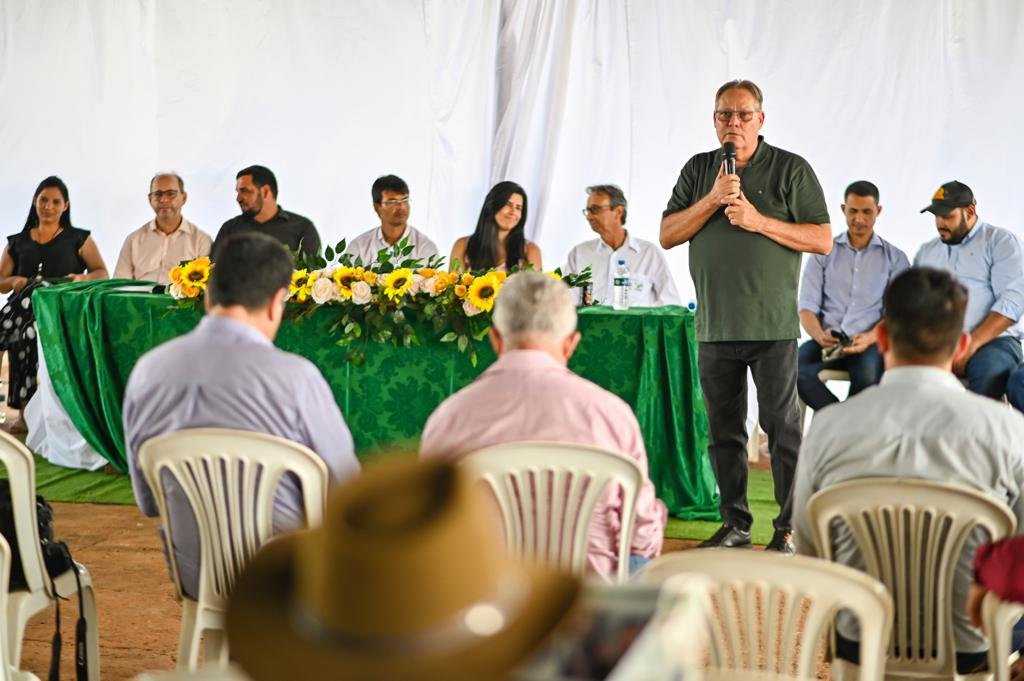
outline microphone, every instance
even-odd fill
[[[727,175],[736,173],[736,148],[734,142],[726,142],[723,144],[724,166],[724,173]]]

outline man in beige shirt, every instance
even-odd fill
[[[208,235],[182,216],[182,208],[187,199],[182,178],[174,173],[160,173],[152,178],[148,198],[157,217],[126,237],[114,273],[114,277],[153,281],[163,284],[169,284],[169,271],[181,262],[210,254],[212,241]]]

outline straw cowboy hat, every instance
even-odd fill
[[[238,582],[227,611],[227,630],[232,658],[256,681],[285,679],[466,680],[497,679],[530,655],[563,618],[579,596],[579,580],[568,575],[509,557],[499,544],[493,518],[481,492],[456,465],[444,462],[418,462],[402,459],[375,465],[337,491],[329,502],[322,527],[271,541],[255,558]]]

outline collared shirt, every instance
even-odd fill
[[[619,259],[625,259],[630,275],[629,305],[643,307],[666,305],[677,305],[681,303],[680,298],[663,252],[659,247],[648,241],[630,236],[627,231],[625,242],[617,249],[613,249],[600,238],[583,242],[572,249],[567,257],[566,273],[579,273],[589,265],[592,270],[593,292],[594,299],[602,304],[611,304],[612,298],[614,272]]]
[[[811,254],[804,268],[799,299],[799,309],[809,311],[819,317],[824,329],[842,330],[850,336],[870,330],[881,319],[884,291],[893,277],[910,265],[905,253],[874,233],[864,249],[858,250],[850,244],[848,233],[844,232],[834,239],[833,249],[829,255]]]
[[[214,253],[219,243],[229,235],[247,231],[260,232],[276,238],[293,251],[298,251],[300,247],[305,254],[314,255],[319,252],[321,245],[320,237],[313,223],[306,217],[286,211],[279,207],[277,214],[265,223],[259,223],[249,214],[242,214],[225,222],[218,233],[213,245]]]
[[[334,483],[359,472],[353,441],[328,385],[316,366],[304,358],[279,350],[257,330],[242,322],[219,316],[205,316],[193,332],[170,341],[146,353],[132,370],[125,393],[123,415],[129,469],[136,500],[144,514],[155,517],[158,513],[153,493],[136,463],[140,446],[152,437],[184,429],[206,427],[232,428],[275,435],[307,446],[324,460]],[[168,510],[171,515],[175,555],[185,592],[193,596],[197,594],[199,557],[198,530],[181,488],[172,482],[167,491]],[[281,480],[275,499],[274,532],[288,531],[300,527],[304,518],[301,491],[292,475]]]
[[[379,251],[393,247],[384,239],[382,228],[379,226],[366,231],[355,238],[347,245],[346,252],[362,259],[363,266],[375,261]],[[412,246],[413,250],[408,256],[404,256],[397,262],[392,262],[397,266],[401,260],[410,259],[418,259],[422,260],[422,266],[426,266],[427,261],[430,257],[439,253],[435,244],[425,234],[408,224],[406,230],[398,241],[408,237],[408,245]]]
[[[801,254],[762,235],[747,231],[729,222],[723,207],[715,212],[689,242],[688,251],[690,273],[697,293],[696,331],[699,342],[736,341],[769,341],[795,339],[801,336],[796,298],[800,275]],[[738,170],[744,195],[761,214],[788,223],[826,224],[830,221],[823,193],[812,168],[803,157],[769,145],[760,135],[757,147],[747,166]],[[723,157],[721,148],[694,156],[684,165],[662,217],[690,208],[710,192],[721,168]]]
[[[1019,528],[1024,521],[1024,459],[1021,449],[1024,438],[1024,416],[991,399],[967,392],[953,374],[936,368],[915,366],[892,368],[883,375],[881,383],[816,414],[800,451],[793,490],[794,532],[798,552],[810,555],[814,553],[812,528],[805,510],[809,498],[818,491],[846,480],[875,477],[907,477],[963,484],[1006,502],[1016,517]],[[969,539],[954,578],[954,611],[957,651],[978,652],[988,647],[978,631],[970,626],[965,613],[966,596],[971,580],[971,557],[986,535],[977,530]],[[836,533],[834,560],[863,569],[863,563],[847,530]],[[840,622],[840,631],[849,639],[859,638],[852,621]]]
[[[539,440],[595,445],[627,456],[636,462],[645,475],[639,494],[631,554],[652,557],[660,554],[667,515],[666,506],[656,498],[653,485],[649,479],[647,456],[639,425],[630,407],[615,395],[578,376],[544,352],[536,350],[514,350],[505,353],[470,385],[445,400],[427,420],[420,444],[420,457],[456,460],[483,447],[516,441]],[[617,565],[617,544],[621,522],[621,489],[608,490],[597,506],[589,531],[588,566],[596,574],[611,578]],[[492,405],[482,412],[481,405]]]
[[[114,278],[126,278],[151,281],[163,284],[170,284],[169,271],[183,261],[209,255],[211,250],[211,237],[183,217],[180,224],[174,232],[166,234],[158,228],[155,220],[149,222],[130,234],[124,241],[114,272]]]
[[[1009,231],[979,220],[958,245],[949,245],[936,238],[924,244],[919,250],[914,261],[915,266],[929,266],[951,272],[968,291],[968,300],[965,318],[965,330],[972,331],[983,322],[990,312],[997,312],[1016,323],[1002,334],[1020,338],[1024,335],[1018,323],[1024,311],[1024,256],[1019,238]]]

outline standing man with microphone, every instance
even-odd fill
[[[684,166],[663,215],[660,231],[661,246],[669,248],[689,242],[689,266],[698,301],[696,324],[699,372],[709,420],[709,452],[721,495],[720,509],[723,525],[700,546],[749,547],[752,517],[747,500],[746,419],[746,375],[749,367],[757,389],[760,423],[768,436],[775,496],[780,508],[767,549],[791,554],[791,493],[801,434],[796,394],[798,325],[797,292],[802,252],[828,254],[833,244],[825,197],[812,168],[801,156],[768,145],[759,133],[765,119],[762,90],[750,80],[733,80],[721,86],[716,94],[713,121],[721,148],[695,155]]]

